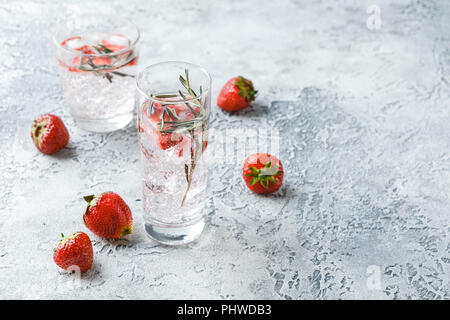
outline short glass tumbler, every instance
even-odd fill
[[[59,72],[66,102],[70,112],[77,126],[85,130],[96,132],[108,132],[117,130],[124,127],[133,119],[134,109],[134,97],[135,77],[137,72],[139,32],[135,25],[128,21],[115,17],[105,17],[97,15],[87,15],[67,21],[60,25],[54,37]]]
[[[163,244],[172,245],[186,244],[194,240],[202,233],[205,223],[205,208],[206,196],[208,131],[210,115],[210,100],[211,78],[206,70],[196,65],[183,62],[163,62],[145,68],[137,77],[137,92],[136,101],[138,113],[138,127],[143,173],[142,183],[145,230],[151,238]]]

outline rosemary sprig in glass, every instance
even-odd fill
[[[76,68],[82,71],[91,72],[96,75],[107,79],[112,84],[113,74],[122,77],[136,77],[133,75],[117,71],[116,70],[125,66],[131,63],[137,57],[130,59],[134,53],[132,49],[124,59],[120,59],[123,54],[117,55],[110,55],[110,57],[116,61],[112,64],[97,65],[93,62],[92,57],[88,56],[82,57],[80,60],[80,65]],[[115,52],[102,44],[97,44],[95,45],[90,45],[89,47],[91,51],[95,50],[98,54],[109,54]],[[114,70],[116,71],[109,71]]]
[[[191,186],[195,169],[202,154],[206,146],[208,126],[206,116],[207,116],[204,104],[201,99],[203,92],[202,87],[199,88],[200,96],[193,90],[189,80],[189,73],[186,68],[184,77],[180,74],[179,79],[182,85],[187,90],[186,94],[179,90],[178,95],[174,94],[168,94],[153,96],[158,99],[181,97],[183,100],[179,102],[175,101],[159,101],[163,108],[160,118],[159,127],[159,131],[164,134],[169,134],[187,132],[192,142],[190,146],[190,159],[189,163],[184,164],[184,168],[187,185],[187,187],[181,202],[181,206],[183,206]],[[169,106],[177,103],[184,103],[193,115],[193,119],[181,121],[174,109]],[[153,102],[150,103],[150,114],[153,114]],[[197,129],[201,127],[200,133]],[[166,121],[166,114],[168,119]]]

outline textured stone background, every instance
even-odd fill
[[[448,1],[407,0],[393,1],[250,1],[50,1],[0,0],[0,245],[0,298],[148,298],[373,299],[448,299],[450,294],[450,239],[449,235],[450,145],[450,35],[450,10]],[[164,60],[184,60],[200,64],[212,72],[214,99],[225,80],[239,73],[252,79],[261,92],[253,107],[231,116],[215,108],[212,126],[216,132],[247,127],[280,130],[280,157],[287,173],[283,188],[275,195],[263,197],[251,194],[243,184],[240,173],[243,156],[223,163],[216,157],[211,160],[207,228],[199,241],[182,248],[169,248],[149,241],[142,228],[139,161],[136,129],[134,123],[125,130],[108,134],[91,134],[75,128],[65,109],[50,38],[55,21],[71,15],[96,12],[119,13],[133,20],[142,29],[141,67]],[[79,280],[57,268],[51,257],[61,232],[87,231],[81,222],[83,195],[112,189],[123,196],[135,214],[135,233],[126,240],[106,241],[92,235],[96,266]],[[53,157],[37,152],[28,134],[33,117],[48,111],[62,116],[72,134],[69,146]],[[373,3],[381,8],[381,29],[368,30],[366,8]],[[367,285],[379,274],[380,287]]]

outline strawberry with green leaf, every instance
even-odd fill
[[[267,153],[257,153],[251,155],[245,160],[243,168],[243,178],[248,188],[252,191],[259,194],[271,193],[276,191],[281,187],[284,173],[283,171],[283,167],[279,159]]]
[[[228,81],[222,89],[218,96],[217,101],[217,105],[224,110],[231,112],[240,110],[248,107],[255,99],[257,92],[254,88],[252,81],[240,76],[232,78]]]
[[[100,194],[85,196],[84,199],[88,204],[83,216],[83,220],[88,229],[98,236],[103,238],[112,239],[117,239],[132,233],[133,228],[132,227],[133,220],[131,210],[122,198],[117,194],[113,192],[105,192]]]

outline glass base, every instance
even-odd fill
[[[204,228],[205,224],[205,219],[203,218],[196,223],[187,226],[185,225],[179,226],[167,224],[168,225],[160,224],[153,224],[147,221],[144,226],[146,232],[150,238],[160,243],[167,245],[174,246],[187,244],[197,239],[201,234]]]
[[[113,118],[107,119],[100,119],[102,120],[97,119],[93,120],[83,119],[78,119],[74,117],[74,119],[76,126],[84,130],[94,132],[102,133],[115,131],[121,129],[126,126],[132,121],[133,117],[133,113],[122,115]]]

